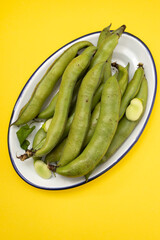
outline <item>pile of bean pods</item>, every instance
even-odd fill
[[[42,177],[47,179],[51,177],[53,172],[68,177],[77,177],[84,176],[87,180],[94,169],[99,165],[107,161],[124,142],[132,132],[143,115],[146,106],[148,93],[148,87],[144,72],[143,64],[139,63],[132,79],[129,82],[129,62],[126,67],[112,61],[112,54],[120,38],[126,27],[123,25],[114,31],[110,31],[110,25],[101,31],[98,39],[97,46],[93,46],[92,42],[84,41],[80,41],[74,44],[59,56],[36,86],[30,99],[21,110],[17,119],[12,125],[20,127],[36,118],[43,119],[44,123],[36,133],[32,144],[32,148],[26,150],[25,154],[18,157],[22,161],[32,156],[36,172]],[[61,81],[59,91],[52,99],[45,109],[41,108],[54,89],[54,86],[61,77]],[[114,67],[116,70],[114,74],[112,70]]]

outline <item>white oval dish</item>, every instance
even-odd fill
[[[114,51],[113,55],[112,60],[126,67],[129,61],[130,65],[129,74],[131,79],[134,73],[137,68],[138,63],[144,63],[145,74],[148,82],[148,100],[146,108],[145,113],[141,120],[137,126],[132,133],[124,143],[108,161],[102,165],[96,168],[94,172],[91,175],[88,181],[93,180],[107,171],[122,159],[125,154],[130,150],[137,141],[142,133],[146,125],[151,113],[155,99],[157,86],[157,76],[155,64],[153,58],[149,49],[140,39],[129,33],[125,32],[121,37],[117,46]],[[16,133],[18,129],[15,125],[8,128],[8,147],[11,160],[13,166],[15,170],[21,178],[29,184],[35,187],[43,189],[52,190],[58,190],[70,188],[78,186],[86,183],[84,177],[74,178],[69,178],[61,176],[57,174],[51,178],[47,180],[43,179],[37,175],[34,169],[33,163],[33,159],[31,158],[23,162],[19,160],[16,156],[24,153],[24,151],[20,148]],[[96,45],[100,32],[94,32],[81,37],[67,44],[54,53],[42,63],[39,67],[33,74],[27,82],[20,94],[17,100],[12,113],[10,121],[10,124],[16,120],[18,116],[20,110],[29,99],[35,86],[42,77],[46,71],[49,67],[60,54],[74,43],[80,41],[86,40],[91,42]],[[39,122],[36,128],[33,132],[29,138],[31,144],[35,133],[41,124]],[[53,94],[55,94],[58,88],[58,84],[57,86]]]

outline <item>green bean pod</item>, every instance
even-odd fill
[[[81,49],[92,45],[90,42],[86,41],[82,41],[77,43],[76,43],[66,50],[51,66],[41,80],[37,85],[35,88],[34,93],[31,97],[29,101],[23,109],[23,110],[18,118],[12,125],[16,125],[18,126],[26,123],[35,118],[39,113],[42,106],[44,102],[51,93],[53,89],[53,88],[58,80],[62,75],[67,66],[76,55],[79,50]]]
[[[55,110],[56,103],[58,98],[59,92],[57,92],[52,99],[49,105],[42,111],[40,113],[38,116],[38,118],[44,119],[48,119],[52,117],[53,117]],[[73,94],[73,98],[71,104],[71,109],[72,107],[75,103],[77,98],[78,91],[81,83],[81,79],[76,83],[75,88]]]
[[[105,65],[104,66],[103,77],[103,81],[97,89],[95,94],[94,94],[91,107],[91,111],[93,110],[99,101],[100,101],[104,84],[104,83],[111,75],[111,62],[107,61]],[[93,135],[95,128],[96,127],[95,122],[97,123],[98,118],[97,116],[97,119],[95,115],[99,116],[100,108],[98,112],[98,107],[96,107],[96,111],[95,109],[91,116],[91,120],[89,130],[85,138],[83,145],[83,147],[86,146],[89,141]],[[62,154],[64,147],[63,140],[59,145],[48,154],[46,158],[46,161],[53,162],[51,161],[56,162],[60,160],[60,157]],[[61,139],[62,140],[66,138],[69,132],[74,116],[74,110],[73,112],[68,119],[67,122],[63,135]],[[94,113],[95,112],[97,113]]]
[[[48,164],[52,162],[58,162],[60,159],[62,155],[67,139],[66,137],[62,142],[53,149],[53,151],[52,151],[48,154],[47,155],[45,159],[45,162]]]
[[[129,136],[135,128],[139,122],[141,118],[137,120],[138,121],[130,121],[124,116],[119,123],[116,133],[107,152],[102,159],[101,162],[102,163],[108,160],[108,158],[114,154],[116,150],[120,147]],[[145,77],[143,77],[142,83],[139,91],[135,98],[137,98],[141,99],[143,104],[143,113],[144,113],[146,107],[148,95],[148,86],[147,81]],[[141,117],[143,116],[143,114],[142,113]]]
[[[35,135],[34,138],[32,146],[33,150],[36,150],[37,148],[37,147],[42,140],[46,137],[46,133],[43,128],[40,128]]]
[[[96,92],[93,98],[92,103],[92,111],[94,108],[94,111],[92,112],[89,129],[83,143],[83,148],[88,144],[92,137],[96,127],[97,122],[99,117],[100,111],[100,103],[97,103],[100,101],[104,84],[105,83],[101,83]],[[64,133],[62,139],[64,139],[60,144],[49,153],[46,157],[46,161],[47,163],[54,162],[58,162],[60,159],[62,155],[67,138],[66,138],[70,129],[74,116],[74,114],[72,114],[68,119]],[[104,67],[104,72],[108,71],[105,75],[104,73],[106,79],[108,79],[111,73],[107,70],[106,63]]]
[[[98,103],[95,108],[93,112],[91,117],[90,126],[84,141],[83,147],[84,147],[88,144],[92,137],[96,127],[96,123],[97,124],[100,112],[100,103]],[[104,84],[105,83],[101,84],[102,90],[104,85]],[[114,76],[117,77],[117,73],[115,73]],[[121,92],[121,85],[119,85],[120,89]],[[108,75],[105,76],[108,78]],[[123,75],[122,76],[123,78]]]
[[[142,80],[144,76],[144,72],[143,65],[141,64],[139,64],[139,66],[137,70],[136,70],[132,79],[128,84],[125,92],[122,98],[121,102],[120,115],[120,119],[122,118],[130,101],[135,97],[139,90],[141,85]]]
[[[91,46],[84,50],[83,53],[71,61],[71,62],[67,67],[62,77],[60,88],[55,110],[55,113],[48,130],[46,140],[42,148],[38,150],[35,154],[35,156],[41,156],[45,155],[51,151],[56,145],[59,141],[64,131],[68,116],[70,104],[72,99],[73,91],[76,83],[78,79],[88,67],[90,63],[92,57],[95,52],[96,48],[97,47]]]
[[[103,83],[101,83],[93,97],[91,109],[91,110],[95,109],[94,110],[91,116],[91,120],[89,129],[84,141],[83,146],[84,147],[87,145],[93,135],[99,115],[100,111],[100,106],[99,102],[101,98],[102,92],[104,86],[104,82],[111,76],[111,70],[110,72],[111,67],[111,63],[107,61],[107,62],[104,66],[104,70]],[[46,158],[46,161],[52,162],[56,162],[59,161],[63,151],[64,147],[63,140],[59,145],[48,154]],[[70,130],[71,125],[74,118],[74,110],[73,112],[68,119],[67,122],[64,132],[61,139],[62,140],[66,138]],[[41,145],[41,147],[44,142],[44,139]],[[99,106],[96,106],[97,105]]]
[[[99,117],[100,113],[100,101],[96,106],[93,112],[92,112],[90,124],[89,129],[86,136],[84,141],[83,146],[84,147],[89,143],[94,133]]]
[[[87,133],[84,141],[83,144],[82,148],[83,148],[88,144],[92,137],[96,127],[97,122],[99,117],[100,111],[100,103],[98,103],[95,108],[93,112],[92,111],[91,119],[89,125],[89,129]],[[58,162],[60,160],[63,153],[63,152],[67,138],[66,138],[58,145],[48,154],[47,155],[45,159],[47,163],[54,162]],[[60,165],[60,164],[61,163],[57,164]]]
[[[96,105],[99,101],[100,100],[103,87],[103,83],[102,83],[97,90],[93,99],[92,106],[92,111]],[[98,42],[98,46],[100,46],[103,41],[111,34],[109,30],[111,25],[110,25],[102,31],[99,37]],[[105,66],[104,75],[104,79],[106,79],[111,76],[111,57],[110,57],[107,62]],[[67,136],[70,129],[70,127],[74,117],[74,111],[69,118],[67,122],[66,128],[65,128],[62,139],[63,139]],[[51,115],[44,115],[43,112],[41,114],[40,112],[39,118],[48,118],[48,116],[51,117]],[[56,102],[56,98],[55,101],[53,98],[53,109],[54,107]],[[120,28],[116,31],[121,33],[118,34],[122,33],[121,32],[121,28]],[[99,58],[98,62],[96,63],[101,62],[101,58]],[[45,112],[48,114],[48,109],[46,109],[47,112]],[[108,58],[104,59],[107,60],[107,59]],[[52,106],[51,107],[52,109]]]
[[[92,137],[96,127],[97,122],[99,117],[100,111],[100,103],[97,102],[99,102],[101,98],[102,92],[104,85],[102,82],[96,91],[95,95],[93,97],[92,104],[92,108],[91,108],[93,111],[91,117],[89,130],[88,131],[83,144],[83,148],[88,144]],[[61,143],[48,154],[47,154],[46,158],[46,162],[48,163],[53,162],[58,162],[60,159],[62,155],[67,138],[66,138],[70,129],[74,116],[74,111],[73,114],[69,117],[66,125],[65,130],[63,134],[62,139],[64,139]],[[105,71],[106,69],[106,64],[104,67]],[[108,74],[104,75],[108,78]]]
[[[121,95],[122,97],[127,87],[129,78],[129,74],[128,72],[129,66],[129,62],[126,67],[124,67],[116,63],[112,63],[112,66],[117,68],[118,69],[118,73],[117,80],[118,80],[121,91]]]
[[[105,83],[101,83],[98,88],[94,96],[93,97],[91,108],[91,111],[95,108],[96,104],[100,101],[103,88],[104,84]],[[75,112],[73,111],[69,117],[67,121],[65,129],[63,135],[62,134],[62,139],[64,139],[68,134],[69,133],[72,122],[73,121]]]
[[[39,145],[40,144],[41,144],[46,137],[46,132],[42,129],[44,128],[40,128],[35,135],[33,140],[32,147],[33,151],[37,150],[37,148]],[[33,155],[33,159],[35,160],[39,160],[41,158],[37,157],[34,157]]]
[[[117,45],[118,44],[118,40],[121,35],[124,31],[126,27],[124,24],[123,26],[121,26],[117,32],[112,34],[105,39],[99,47],[91,62],[90,68],[91,68],[95,65],[100,62],[105,61],[112,55],[114,49]]]
[[[51,177],[52,173],[49,169],[48,170],[47,164],[42,161],[41,157],[37,157],[33,156],[34,163],[33,161],[33,163],[35,170],[40,177],[47,179]],[[34,138],[32,146],[33,150],[36,150],[37,148],[45,138],[46,136],[46,132],[42,129],[44,128],[40,128],[37,132]]]
[[[86,75],[83,80],[80,88],[76,105],[75,113],[73,121],[70,130],[61,158],[58,164],[59,166],[63,166],[67,164],[72,161],[75,157],[77,157],[81,150],[83,142],[87,132],[89,124],[90,119],[91,111],[92,98],[102,79],[103,73],[104,62],[103,62],[94,66]]]
[[[103,29],[100,33],[97,44],[97,48],[99,48],[99,47],[106,38],[111,34],[110,30],[111,24],[109,26]]]
[[[38,118],[43,119],[48,119],[52,117],[54,115],[56,103],[58,98],[59,92],[57,92],[53,97],[51,101],[47,107],[43,110],[42,110],[38,116]]]
[[[100,162],[100,164],[106,162],[120,147],[130,135],[133,131],[139,122],[143,115],[144,114],[147,102],[148,94],[148,86],[146,78],[144,77],[139,91],[135,98],[137,98],[141,99],[143,104],[143,112],[140,119],[136,121],[129,121],[124,115],[123,117],[120,121],[117,128],[116,132],[110,145],[106,153],[103,157]],[[86,180],[86,182],[93,171],[93,170],[90,172],[85,176]]]
[[[112,75],[106,82],[103,89],[101,101],[101,109],[100,114],[96,128],[93,136],[91,140],[87,146],[84,150],[78,157],[68,164],[62,167],[57,167],[56,172],[62,175],[70,177],[74,177],[83,176],[86,174],[96,166],[102,158],[106,152],[108,148],[115,133],[118,124],[120,104],[121,96],[119,86],[116,77]]]
[[[104,66],[104,70],[103,83],[100,84],[95,93],[93,97],[92,103],[91,110],[92,111],[100,100],[101,98],[103,88],[104,84],[104,83],[111,75],[111,63],[109,59]],[[63,153],[62,152],[63,147],[61,147],[61,143],[46,156],[48,156],[47,159],[50,159],[49,161],[51,162],[51,160],[51,158],[53,162],[56,162],[59,157],[56,157],[56,155],[59,151],[59,155]],[[73,111],[69,117],[66,124],[65,129],[61,138],[61,141],[67,137],[70,130],[71,125],[74,118],[74,109]],[[42,147],[45,141],[43,138],[42,143],[41,143],[36,147],[39,147],[35,150],[37,150]],[[85,137],[89,139],[87,136]],[[62,145],[64,146],[63,142]],[[92,120],[95,121],[95,120],[96,119]],[[53,152],[55,151],[56,153]],[[92,130],[93,132],[93,129]],[[88,133],[87,134],[88,136]]]
[[[104,70],[103,81],[99,86],[96,91],[93,97],[91,109],[92,112],[93,110],[99,101],[100,101],[101,97],[104,84],[104,83],[111,75],[111,65],[110,61],[107,61],[105,65],[104,66]],[[69,117],[67,121],[67,122],[62,138],[63,140],[68,134],[74,117],[74,110]]]
[[[46,161],[50,163],[51,162],[55,162],[59,161],[62,155],[67,138],[66,138],[69,132],[74,116],[74,112],[68,119],[62,138],[63,141],[56,146],[56,148],[54,148],[51,152],[47,154],[46,159]],[[91,123],[93,121],[92,118],[93,118],[92,115],[95,113],[93,112],[91,116]],[[88,134],[87,132],[87,135],[85,139],[90,137],[87,137],[90,132],[90,130]],[[89,124],[92,125],[92,124],[93,123]],[[87,141],[86,139],[85,142]],[[99,115],[99,112],[98,113]],[[83,145],[84,147],[84,144]]]

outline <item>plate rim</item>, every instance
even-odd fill
[[[99,177],[105,173],[118,163],[132,148],[135,145],[142,134],[149,119],[154,105],[156,96],[157,88],[157,72],[155,62],[151,52],[147,45],[139,38],[136,36],[128,32],[124,32],[123,34],[125,34],[134,38],[137,40],[145,47],[149,54],[151,58],[154,70],[155,78],[155,87],[152,101],[150,109],[147,117],[141,129],[141,130],[128,149],[113,163],[109,166],[107,167],[99,173],[98,173],[94,176],[90,177],[87,182],[84,180],[79,183],[64,187],[56,187],[58,188],[53,187],[51,188],[38,185],[32,182],[25,177],[18,169],[13,158],[11,153],[9,141],[10,133],[10,127],[11,123],[15,110],[17,104],[19,100],[22,95],[24,90],[38,70],[44,65],[47,60],[48,60],[59,51],[70,44],[74,43],[76,41],[88,36],[96,34],[101,32],[102,31],[98,31],[90,33],[89,33],[75,39],[69,42],[61,47],[53,53],[40,64],[27,81],[21,91],[14,105],[10,119],[8,129],[7,139],[8,151],[10,159],[11,162],[14,169],[21,179],[22,179],[27,183],[32,186],[43,190],[63,190],[73,188],[86,184],[95,179]]]

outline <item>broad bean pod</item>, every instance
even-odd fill
[[[60,159],[62,155],[67,139],[66,137],[62,142],[53,149],[53,151],[52,151],[48,154],[47,155],[45,159],[45,162],[48,164],[52,162],[58,162]]]
[[[91,68],[99,62],[104,61],[105,61],[111,56],[115,47],[117,46],[119,38],[124,31],[126,27],[125,25],[121,26],[117,31],[117,32],[112,34],[105,39],[99,47],[91,62],[90,68]]]
[[[103,68],[105,64],[105,62],[100,62],[102,63],[97,64],[89,71],[88,72],[82,81],[82,83],[79,92],[73,121],[70,130],[61,158],[58,164],[59,166],[63,166],[67,164],[72,161],[75,157],[77,157],[81,150],[83,142],[87,132],[89,125],[90,118],[91,112],[92,99],[95,92],[99,85],[102,80],[103,72]]]
[[[98,103],[95,108],[92,114],[91,119],[90,126],[87,134],[84,141],[83,147],[84,147],[88,144],[92,137],[96,127],[97,122],[99,117],[100,111],[100,103]],[[120,76],[119,74],[115,73],[116,78],[118,78],[118,74],[119,75],[119,79],[117,79],[119,84],[120,89],[121,93],[121,97],[122,95],[122,93],[126,87],[124,87],[124,85],[126,86],[126,82],[128,82],[128,74],[126,72],[128,67],[124,68],[123,67],[119,65],[121,69]],[[108,75],[106,75],[106,80],[108,77]],[[106,72],[108,72],[107,70]],[[104,86],[104,83],[103,84]],[[122,84],[123,83],[125,84]]]
[[[117,68],[118,69],[118,73],[117,80],[118,80],[121,91],[121,97],[122,97],[127,87],[129,78],[129,74],[128,72],[129,66],[129,62],[126,67],[124,67],[120,65],[115,62],[116,63],[112,63],[112,66]]]
[[[40,148],[42,143],[43,143],[43,141],[46,137],[46,132],[42,129],[44,128],[40,128],[35,135],[33,140],[32,147],[33,152],[34,151],[38,149],[36,148]],[[42,159],[39,157],[35,157],[33,156],[34,161]]]
[[[111,75],[111,62],[109,61],[108,60],[104,66],[103,77],[103,81],[97,89],[94,95],[92,100],[91,111],[97,112],[98,108],[97,110],[94,110],[95,107],[99,101],[100,101],[104,84],[104,83]],[[62,142],[46,156],[46,161],[52,162],[56,162],[60,160],[64,147],[65,145],[63,140]],[[74,118],[74,110],[73,112],[68,119],[67,122],[63,135],[61,139],[62,140],[66,138],[69,132],[72,122]],[[91,138],[91,137],[93,134],[93,128],[95,131],[95,127],[96,126],[92,125],[92,121],[97,123],[98,118],[95,121],[94,116],[91,116],[91,121],[90,125],[89,129],[92,128],[92,130],[89,130],[85,139],[87,138],[87,140],[86,139],[84,144],[83,142],[83,147],[87,145],[85,145],[86,142],[88,143]],[[100,109],[99,108],[98,116],[99,116]],[[92,115],[95,115],[93,112]],[[92,135],[91,134],[92,131]]]
[[[59,92],[57,92],[52,99],[48,106],[42,111],[40,113],[38,116],[38,118],[44,119],[48,119],[52,117],[53,117],[55,110],[56,103],[58,98]],[[81,83],[81,79],[76,83],[75,88],[73,94],[73,98],[71,103],[71,107],[72,109],[72,105],[73,107],[76,101],[79,88]]]
[[[143,115],[145,111],[147,102],[148,94],[148,86],[146,78],[144,77],[139,91],[135,98],[137,98],[141,99],[143,104],[143,112],[141,116],[141,118],[136,121],[129,121],[124,115],[123,117],[120,121],[117,128],[116,132],[110,145],[106,153],[101,160],[99,164],[101,164],[107,161],[120,147],[123,144],[133,131],[139,122]],[[94,169],[85,176],[86,180],[87,182],[89,177],[90,176]]]
[[[79,50],[81,49],[92,45],[90,42],[86,41],[82,41],[74,44],[63,53],[51,66],[40,81],[35,88],[33,93],[30,99],[26,105],[25,105],[20,113],[18,119],[11,125],[16,125],[18,126],[26,123],[33,119],[38,115],[43,104],[47,98],[51,93],[53,89],[53,88],[58,80],[62,75],[67,66],[76,55]]]
[[[74,177],[83,176],[86,174],[96,166],[102,158],[106,152],[108,148],[115,133],[118,124],[120,104],[121,96],[119,86],[116,78],[112,75],[106,82],[103,89],[101,101],[101,110],[97,125],[93,136],[91,140],[87,146],[83,151],[78,157],[68,164],[62,167],[57,167],[56,172],[62,175],[70,177]]]
[[[144,76],[144,71],[143,66],[144,65],[140,64],[138,65],[138,69],[136,70],[132,79],[128,84],[121,101],[120,115],[120,119],[122,118],[130,101],[130,100],[134,98],[138,92],[140,88],[142,80]]]
[[[37,146],[41,143],[42,140],[46,138],[46,133],[43,128],[40,128],[35,135],[33,141],[32,146],[33,150],[37,150]]]
[[[62,77],[62,79],[60,87],[59,94],[56,105],[55,112],[54,116],[52,120],[47,133],[46,140],[42,148],[38,150],[35,154],[35,156],[41,156],[45,155],[51,151],[56,145],[59,141],[64,131],[66,123],[68,116],[69,109],[72,98],[73,91],[76,83],[78,79],[88,67],[90,63],[92,57],[95,52],[96,48],[97,47],[91,46],[84,50],[82,54],[77,57],[73,59],[67,67]]]
[[[111,23],[109,26],[103,29],[100,33],[97,44],[97,48],[99,48],[99,47],[106,38],[111,35],[110,29],[111,25]]]
[[[100,100],[103,87],[103,83],[102,83],[97,90],[94,96],[92,104],[92,111],[96,105],[99,101]],[[68,119],[65,130],[64,131],[63,135],[61,140],[62,140],[67,136],[74,117],[74,111],[73,111]],[[99,47],[104,40],[111,34],[109,30],[110,26],[108,26],[100,36],[99,35],[100,41],[98,38],[98,43],[97,47]],[[111,58],[110,56],[105,66],[104,75],[106,75],[102,78],[106,79],[111,76]],[[120,27],[117,31],[119,33],[119,37],[122,33],[122,27]],[[108,56],[109,55],[103,55],[103,61],[105,58],[105,62],[107,60]],[[97,63],[98,63],[102,62],[101,55],[96,62]],[[55,104],[55,101],[53,100],[54,103],[52,104]],[[92,63],[94,66],[94,61]],[[105,82],[105,80],[102,81]],[[123,30],[124,32],[124,29]],[[42,118],[42,115],[41,116]],[[44,118],[44,115],[43,116]]]
[[[141,99],[143,104],[143,113],[141,116],[141,118],[136,121],[131,121],[126,118],[126,116],[123,117],[119,123],[116,133],[107,152],[102,159],[101,162],[102,163],[108,160],[108,158],[114,154],[115,152],[124,142],[130,135],[137,125],[142,117],[145,111],[146,106],[147,102],[148,94],[148,86],[147,81],[145,77],[143,77],[142,83],[139,91],[135,98],[137,98]]]

